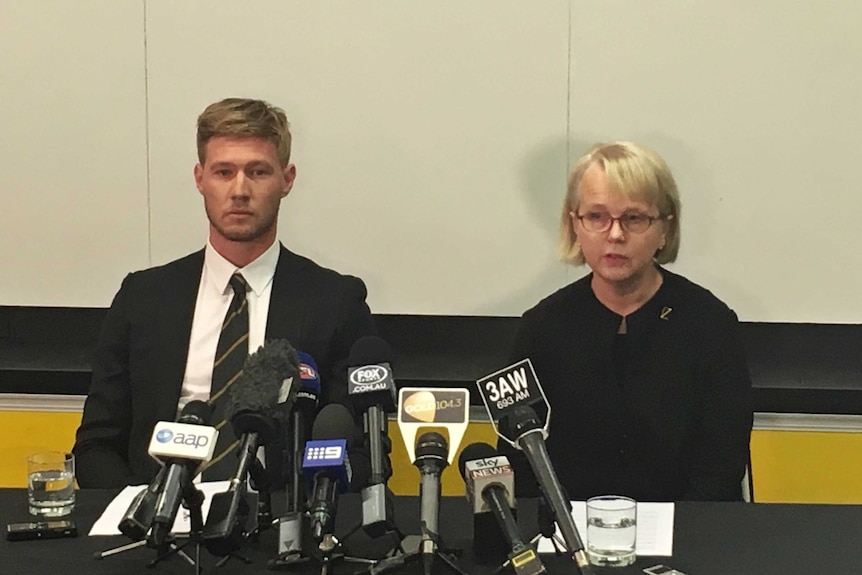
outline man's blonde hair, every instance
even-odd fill
[[[262,100],[238,98],[228,98],[208,106],[199,117],[197,123],[197,146],[199,161],[203,166],[206,159],[206,145],[211,138],[220,136],[237,137],[254,137],[263,138],[273,143],[282,169],[287,166],[290,158],[291,138],[289,123],[283,110]]]
[[[677,186],[669,168],[665,162],[655,151],[641,145],[625,141],[596,145],[585,155],[578,160],[569,179],[567,192],[562,208],[560,223],[560,238],[559,251],[562,260],[575,265],[583,265],[585,260],[574,230],[571,213],[579,213],[579,187],[584,174],[590,166],[596,165],[601,168],[611,189],[627,197],[645,201],[657,207],[659,214],[667,227],[665,246],[655,254],[655,261],[660,264],[676,261],[680,244],[680,224],[681,206]]]

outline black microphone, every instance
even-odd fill
[[[292,460],[284,467],[291,470],[287,506],[287,511],[304,511],[305,505],[305,485],[302,472],[302,459],[309,428],[314,419],[317,410],[321,388],[320,377],[316,363],[308,353],[298,351],[299,363],[300,384],[297,391],[288,427],[289,433],[286,444],[288,448],[285,453]]]
[[[321,387],[319,372],[314,359],[307,353],[298,350],[299,362],[300,384],[297,392],[287,428],[284,468],[288,473],[286,512],[279,520],[278,553],[282,556],[281,561],[289,560],[293,563],[301,558],[305,530],[307,501],[305,495],[306,489],[302,468],[303,455],[308,435],[308,431],[317,409]]]
[[[362,487],[362,510],[363,528],[370,537],[379,537],[394,528],[392,495],[387,489],[387,482],[392,473],[387,457],[391,450],[391,443],[388,433],[388,413],[394,412],[396,407],[396,389],[391,368],[393,353],[389,344],[379,337],[367,336],[360,339],[352,346],[348,360],[348,391],[351,402],[355,409],[363,412],[363,425],[369,448],[371,471],[368,485]]]
[[[118,525],[120,532],[131,539],[137,541],[145,538],[151,526],[155,513],[155,508],[158,497],[163,488],[166,472],[166,467],[160,467],[159,471],[150,483],[147,488],[141,490],[134,498]]]
[[[466,485],[467,496],[473,509],[474,529],[473,541],[475,554],[482,559],[496,559],[506,557],[517,575],[541,575],[547,571],[532,546],[525,542],[520,533],[513,511],[515,507],[514,473],[507,458],[503,456],[493,447],[485,443],[474,443],[467,446],[462,452],[459,459],[459,468]]]
[[[164,477],[155,502],[148,544],[155,547],[161,547],[173,525],[180,505],[184,497],[188,497],[193,489],[192,480],[201,461],[207,461],[212,457],[217,431],[207,425],[212,413],[212,407],[206,402],[194,400],[185,405],[176,424],[160,423],[156,425],[149,449],[151,455],[164,458],[165,468]]]
[[[258,491],[258,529],[266,529],[272,524],[271,489],[272,479],[257,456],[258,447],[267,445],[275,439],[280,429],[278,424],[287,420],[295,393],[294,381],[299,378],[299,364],[297,353],[286,340],[271,340],[247,358],[240,376],[229,388],[225,414],[232,424],[235,435],[239,438],[237,471],[231,479],[228,489],[213,496],[203,532],[203,542],[212,555],[225,556],[237,551],[243,543],[249,510],[246,481],[250,474],[253,485]]]
[[[312,439],[306,443],[303,464],[303,469],[311,489],[309,512],[312,535],[322,551],[328,552],[335,548],[333,534],[337,509],[337,494],[348,491],[353,477],[348,452],[355,442],[356,430],[353,416],[345,405],[338,404],[328,404],[320,411],[314,422],[312,430]]]
[[[415,449],[416,459],[413,464],[420,470],[420,515],[422,530],[420,549],[425,575],[431,575],[435,556],[437,552],[439,505],[441,491],[440,478],[443,470],[448,466],[448,456],[449,448],[447,440],[440,434],[436,432],[426,432],[418,438]]]
[[[509,414],[505,415],[500,421],[500,433],[508,437],[514,437],[516,446],[524,452],[536,477],[544,497],[559,527],[568,551],[575,561],[582,574],[592,574],[582,542],[569,509],[569,505],[547,452],[544,427],[533,408],[527,405],[516,405]]]

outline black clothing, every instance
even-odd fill
[[[77,478],[81,487],[111,487],[148,483],[159,466],[148,453],[148,445],[156,421],[175,421],[189,349],[192,324],[205,255],[202,250],[165,265],[129,274],[125,279],[105,318],[93,362],[93,378],[74,448]],[[347,402],[346,363],[352,344],[362,336],[377,334],[366,300],[366,287],[359,278],[338,274],[282,247],[273,279],[264,339],[286,339],[298,350],[305,351],[315,359],[321,379],[320,406],[333,402]],[[267,467],[272,462],[275,481],[281,476],[280,457],[270,458],[270,451],[277,453],[276,446],[267,449]]]
[[[706,500],[741,500],[741,482],[749,457],[749,442],[753,416],[751,382],[741,343],[736,315],[710,292],[683,277],[659,268],[665,279],[656,294],[639,309],[625,318],[626,334],[618,333],[622,317],[602,305],[591,290],[591,274],[552,294],[524,314],[511,357],[513,361],[530,358],[552,408],[547,448],[557,473],[571,500],[609,494],[624,495],[643,501]],[[515,460],[517,491],[522,495],[538,495],[537,486],[525,458],[502,441],[499,446]]]

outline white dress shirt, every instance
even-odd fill
[[[272,283],[280,251],[280,244],[276,241],[258,258],[243,268],[237,268],[218,253],[208,241],[205,250],[204,264],[197,297],[190,338],[190,345],[178,408],[178,413],[187,402],[194,400],[206,400],[210,397],[213,365],[222,324],[234,293],[228,281],[235,272],[240,272],[250,287],[247,295],[249,314],[249,353],[253,353],[264,343]]]

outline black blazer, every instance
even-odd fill
[[[592,273],[551,295],[524,314],[513,346],[512,361],[530,358],[552,408],[547,449],[560,481],[571,499],[580,500],[603,494],[627,495],[639,501],[742,500],[741,482],[749,456],[749,443],[753,417],[751,381],[735,313],[710,292],[681,276],[660,268],[664,281],[657,293],[639,309],[626,317],[627,335],[617,334],[622,318],[599,302],[591,288]],[[500,449],[510,455],[518,478],[516,489],[519,496],[538,496],[538,488],[525,457],[500,440]]]
[[[159,466],[146,452],[155,422],[175,420],[189,348],[191,328],[205,254],[202,250],[163,266],[132,273],[125,278],[104,320],[93,362],[93,376],[75,446],[77,480],[81,487],[111,487],[147,483],[154,475]],[[332,402],[346,402],[346,362],[353,343],[362,336],[377,334],[366,302],[365,284],[358,278],[339,274],[291,252],[282,246],[273,281],[265,339],[285,338],[297,349],[309,353],[317,363],[321,378],[321,405]]]

